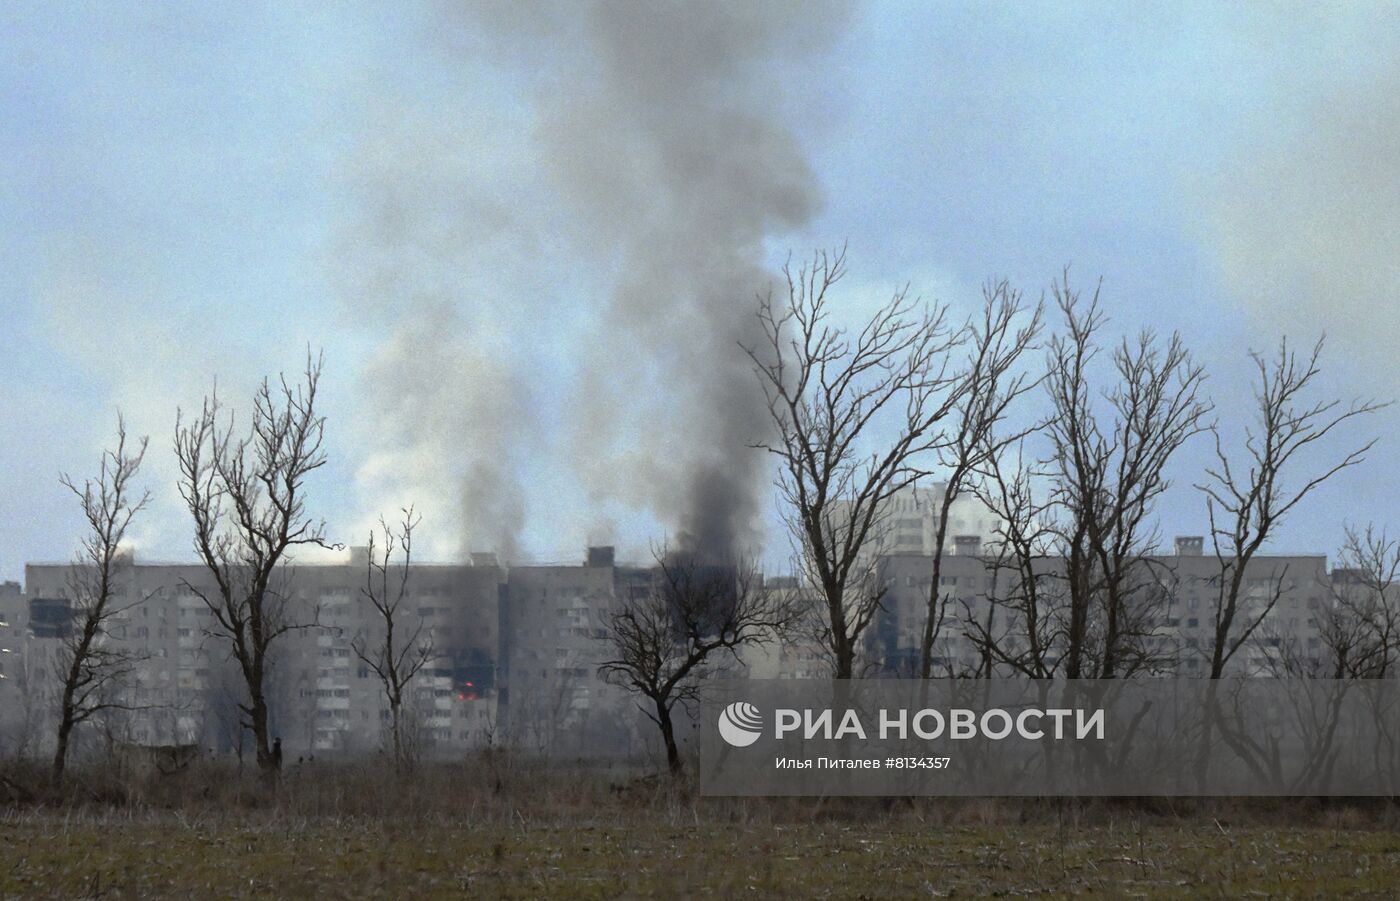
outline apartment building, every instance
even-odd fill
[[[1257,621],[1259,626],[1228,662],[1226,674],[1273,675],[1300,664],[1316,666],[1325,654],[1323,626],[1333,595],[1325,555],[1260,555],[1247,564],[1236,618],[1237,630]],[[1214,614],[1219,596],[1222,563],[1212,554],[1205,554],[1200,537],[1177,538],[1173,554],[1147,558],[1139,569],[1130,628],[1135,632],[1134,644],[1151,659],[1150,672],[1191,676],[1208,674],[1215,637]],[[1007,602],[1016,593],[1008,581],[1014,576],[988,555],[945,555],[941,567],[939,601],[946,611],[932,650],[933,670],[940,675],[985,672],[988,664],[975,637],[992,634],[999,647],[1014,655],[1026,650],[1029,631],[1017,610]],[[872,665],[887,676],[911,675],[918,672],[932,576],[932,557],[921,553],[883,556],[878,567],[878,584],[883,588],[882,609],[866,636],[865,649]],[[1064,616],[1055,599],[1064,595],[1062,560],[1043,560],[1045,604],[1040,614],[1048,620]],[[1053,666],[1062,650],[1050,646],[1043,658]],[[1002,663],[991,667],[996,675],[1013,675],[1012,667]]]
[[[415,739],[425,754],[444,756],[505,741],[562,754],[627,746],[635,739],[630,695],[600,679],[606,624],[619,599],[652,589],[655,574],[651,568],[617,566],[612,548],[591,548],[582,564],[501,568],[490,555],[476,555],[471,565],[414,563],[396,625],[398,649],[406,639],[429,658],[411,685],[405,707]],[[215,597],[209,573],[202,566],[128,560],[120,567],[109,634],[138,660],[123,688],[122,705],[132,707],[102,724],[118,740],[149,744],[198,744],[209,749],[236,750],[245,739],[237,704],[244,696],[242,677],[204,597]],[[361,754],[382,747],[392,717],[381,680],[360,652],[372,657],[383,644],[386,626],[366,597],[367,551],[353,547],[344,563],[297,565],[278,586],[284,622],[293,626],[273,645],[267,682],[272,732],[283,740],[284,755]],[[57,680],[51,676],[71,620],[68,564],[32,564],[26,567],[26,592],[7,582],[0,591],[0,648],[15,645],[0,656],[0,721],[14,721],[26,710],[47,723],[57,704]],[[50,741],[47,729],[38,729],[35,741]]]
[[[866,662],[886,676],[914,676],[919,670],[932,575],[932,555],[907,553],[884,556],[877,566],[877,590],[882,590],[881,609],[865,635]],[[979,662],[977,647],[968,637],[968,622],[985,622],[990,606],[988,598],[993,571],[983,556],[946,554],[941,565],[939,605],[947,604],[943,622],[937,630],[931,658],[935,675],[960,674],[974,670]]]
[[[937,482],[926,487],[910,486],[894,494],[880,513],[872,535],[858,556],[856,567],[857,572],[868,572],[880,557],[931,554],[936,545],[937,529],[947,493],[947,483]],[[944,542],[944,554],[974,555],[995,544],[1001,520],[989,508],[969,492],[963,491],[949,504],[947,529]],[[847,502],[839,501],[833,505],[837,522],[846,514]]]
[[[502,674],[506,737],[513,745],[569,755],[626,754],[639,742],[633,697],[624,689],[606,682],[597,669],[611,654],[606,640],[608,623],[622,602],[653,590],[658,576],[653,568],[617,565],[612,547],[592,547],[582,565],[523,566],[511,568],[507,583],[508,602],[502,605]]]
[[[597,547],[581,563],[503,567],[484,555],[469,564],[414,564],[397,629],[430,657],[410,688],[407,708],[414,737],[425,755],[449,756],[496,743],[577,756],[636,753],[651,736],[631,694],[599,677],[598,668],[608,655],[607,624],[621,603],[658,589],[656,568],[618,565],[611,548]],[[246,741],[237,707],[244,694],[240,675],[201,595],[212,589],[203,566],[131,560],[120,570],[110,639],[133,652],[138,662],[122,691],[131,711],[112,715],[96,730],[117,740],[149,744],[190,744],[231,752]],[[391,716],[381,682],[356,649],[372,653],[383,640],[383,623],[364,596],[367,559],[360,548],[341,563],[296,566],[276,589],[285,600],[285,621],[297,625],[276,641],[268,682],[273,728],[288,755],[355,755],[383,748]],[[51,740],[58,685],[53,673],[71,617],[67,564],[34,564],[26,567],[26,587],[0,583],[0,753],[42,753]],[[1322,628],[1343,572],[1329,573],[1325,556],[1258,556],[1246,569],[1240,621],[1262,623],[1231,663],[1229,672],[1267,676],[1289,663],[1319,661],[1327,654]],[[1179,541],[1174,553],[1146,560],[1138,643],[1156,658],[1153,673],[1203,676],[1208,671],[1220,564],[1196,538]],[[944,556],[939,590],[948,614],[934,641],[933,670],[940,675],[984,672],[985,658],[972,636],[985,628],[1013,651],[1026,645],[1024,624],[1004,601],[1011,595],[1007,572],[965,543]],[[923,552],[884,555],[876,566],[882,609],[865,634],[861,666],[864,675],[905,676],[917,674],[931,577],[931,557]],[[743,674],[755,678],[824,678],[830,663],[815,636],[824,608],[813,588],[788,576],[768,580],[768,588],[806,595],[815,620],[789,639],[743,650]],[[1044,573],[1052,586],[1062,564],[1047,558]],[[992,672],[1012,676],[1011,668],[999,664]]]
[[[29,642],[29,610],[27,598],[18,582],[0,582],[0,755],[29,751],[35,736],[39,711],[32,695],[40,682],[34,671],[37,661],[26,653]]]
[[[124,687],[123,704],[132,708],[106,724],[122,740],[153,744],[194,744],[226,750],[237,749],[243,737],[237,703],[244,695],[240,674],[204,597],[216,598],[209,572],[199,565],[132,562],[119,568],[109,640],[121,643],[138,661]],[[283,739],[286,750],[300,754],[359,752],[378,747],[390,715],[380,679],[355,651],[357,647],[371,655],[383,643],[384,623],[363,595],[366,575],[364,551],[352,549],[348,563],[295,566],[276,587],[281,621],[291,628],[273,644],[268,681],[273,732]],[[446,752],[483,743],[494,729],[496,660],[499,652],[499,610],[504,573],[496,567],[414,565],[400,614],[399,631],[423,647],[430,659],[413,684],[409,713],[424,747]],[[31,564],[25,568],[29,625],[25,655],[32,668],[49,671],[62,646],[70,618],[67,564]],[[47,710],[55,705],[56,680],[49,678],[31,700]]]

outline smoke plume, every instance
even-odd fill
[[[514,39],[512,60],[534,66],[548,58],[557,69],[538,84],[536,139],[543,164],[566,207],[572,252],[601,267],[606,296],[581,361],[571,423],[577,472],[593,501],[610,499],[653,511],[686,549],[720,557],[756,541],[765,461],[751,446],[768,427],[764,400],[739,344],[755,337],[755,298],[772,280],[762,264],[766,239],[806,224],[820,205],[817,181],[791,128],[784,122],[777,68],[827,46],[845,20],[843,6],[746,3],[595,2],[562,5],[554,18],[520,17],[501,6],[478,7],[476,21]]]
[[[514,558],[527,519],[552,514],[543,527],[560,530],[561,503],[521,474],[566,457],[594,518],[587,537],[602,540],[619,508],[651,512],[684,548],[718,558],[756,542],[766,462],[751,446],[768,426],[763,396],[739,345],[756,337],[755,298],[772,280],[763,265],[766,240],[806,224],[820,205],[816,179],[784,115],[782,73],[830,42],[844,20],[844,7],[672,2],[586,2],[530,5],[481,3],[452,8],[433,28],[440,46],[462,74],[463,97],[504,86],[523,113],[511,119],[510,105],[451,100],[418,110],[390,95],[380,99],[386,117],[349,171],[359,222],[346,236],[341,290],[372,348],[358,403],[364,460],[358,474],[362,504],[376,512],[416,501],[425,516],[424,535],[458,532],[461,544],[430,551],[495,550]]]
[[[492,141],[469,128],[425,115],[386,99],[383,105],[398,108],[375,125],[373,141],[363,146],[347,169],[354,223],[343,235],[336,275],[346,308],[372,349],[368,352],[354,408],[361,463],[355,475],[365,518],[353,531],[358,541],[367,536],[381,513],[392,520],[400,508],[412,503],[423,517],[419,551],[431,556],[461,558],[471,551],[494,550],[506,561],[516,558],[526,510],[517,464],[533,427],[527,393],[506,328],[509,289],[502,279],[492,277],[497,263],[528,247],[533,230],[510,209],[508,180],[482,178],[494,165],[505,174],[510,168],[492,160]]]

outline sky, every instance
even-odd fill
[[[142,558],[192,558],[171,449],[177,411],[194,409],[214,385],[235,414],[263,375],[300,371],[309,348],[323,352],[328,465],[312,478],[309,503],[336,542],[361,544],[379,513],[417,504],[426,556],[449,561],[472,549],[499,549],[518,561],[578,561],[587,542],[613,542],[631,559],[688,525],[667,493],[682,468],[729,468],[762,485],[762,462],[712,447],[734,403],[732,365],[714,365],[785,258],[847,243],[850,271],[837,314],[854,322],[900,284],[966,313],[987,277],[1004,277],[1035,298],[1061,273],[1101,291],[1113,331],[1179,331],[1205,366],[1221,429],[1236,435],[1251,402],[1247,351],[1328,336],[1318,397],[1400,397],[1400,91],[1400,7],[1378,4],[830,3],[824,5],[418,4],[3,4],[0,25],[0,579],[21,579],[25,562],[64,560],[78,548],[79,508],[58,477],[92,474],[122,412],[132,433],[151,437],[142,479],[153,499],[131,535]],[[1367,464],[1338,476],[1293,513],[1273,551],[1334,552],[1348,523],[1400,527],[1393,459],[1400,446],[1400,411],[1390,407],[1359,425],[1311,462],[1378,438]],[[1160,517],[1164,535],[1204,532],[1204,502],[1194,488],[1210,447],[1199,439],[1180,454]],[[770,491],[760,493],[753,541],[783,545]]]

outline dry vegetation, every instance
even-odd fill
[[[400,778],[391,767],[314,764],[288,768],[276,790],[267,790],[254,773],[204,762],[174,775],[120,781],[79,769],[58,796],[24,787],[43,784],[39,770],[5,769],[8,800],[0,809],[0,897],[147,897],[151,896],[408,897],[922,897],[1095,894],[1117,897],[1392,895],[1400,879],[1400,808],[1387,801],[1141,801],[806,799],[700,799],[628,768],[554,767],[496,756],[459,764],[427,766]]]

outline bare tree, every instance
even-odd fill
[[[951,369],[951,352],[963,342],[965,332],[948,328],[945,306],[923,307],[901,289],[854,334],[831,322],[830,291],[845,274],[845,253],[818,252],[810,263],[796,270],[785,265],[787,300],[777,305],[771,292],[761,300],[758,316],[765,336],[760,346],[745,347],[765,392],[774,436],[756,445],[778,458],[777,486],[787,509],[787,522],[806,577],[820,591],[826,610],[822,641],[830,647],[836,678],[852,678],[860,639],[879,609],[883,591],[867,558],[890,499],[925,474],[918,462],[945,440],[941,425],[955,407],[962,380]],[[878,445],[874,435],[893,419],[893,440]]]
[[[1188,439],[1203,430],[1203,420],[1212,407],[1199,397],[1204,375],[1176,333],[1163,342],[1149,329],[1118,343],[1110,354],[1116,381],[1102,394],[1105,410],[1090,377],[1100,349],[1098,334],[1105,320],[1098,303],[1098,289],[1086,304],[1070,287],[1067,276],[1052,289],[1065,329],[1051,339],[1046,383],[1053,409],[1046,429],[1052,452],[1048,465],[1065,566],[1068,602],[1064,675],[1070,679],[1123,677],[1159,663],[1147,642],[1156,612],[1153,604],[1139,602],[1155,582],[1148,558],[1159,539],[1151,518],[1157,499],[1170,486],[1164,472],[1171,457]]]
[[[724,662],[738,662],[740,649],[779,641],[795,619],[796,610],[791,594],[765,588],[761,575],[744,563],[736,566],[701,564],[693,556],[671,557],[662,548],[656,555],[658,575],[651,589],[623,599],[606,629],[610,657],[598,667],[603,678],[643,697],[642,709],[660,730],[671,774],[679,776],[682,766],[672,715],[677,704],[688,705],[698,700],[703,680],[719,670]]]
[[[275,385],[265,378],[255,395],[250,425],[245,437],[234,438],[232,416],[225,426],[217,394],[206,399],[197,418],[177,421],[175,448],[181,472],[180,491],[194,521],[194,550],[212,578],[212,589],[186,582],[184,587],[202,599],[213,615],[212,634],[227,642],[242,674],[247,699],[240,703],[245,727],[253,733],[257,763],[264,773],[276,772],[280,764],[280,746],[275,748],[270,734],[268,692],[270,650],[278,638],[303,625],[288,614],[287,553],[302,546],[331,547],[324,538],[324,522],[312,520],[305,512],[305,481],[327,461],[322,449],[324,420],[315,407],[322,360],[309,356],[302,380],[294,385],[281,376]]]
[[[1041,326],[1042,309],[1039,304],[1027,312],[1019,293],[1004,280],[984,285],[982,317],[968,328],[969,355],[951,413],[947,441],[937,448],[938,458],[947,473],[932,549],[932,571],[920,652],[920,676],[927,680],[933,673],[933,651],[946,619],[949,598],[940,592],[943,556],[952,504],[968,489],[968,480],[983,463],[1024,437],[1029,430],[999,432],[1013,402],[1039,382],[1014,369],[1025,351],[1033,345]]]
[[[1345,543],[1339,552],[1330,585],[1331,603],[1326,610],[1315,611],[1321,619],[1321,642],[1327,654],[1315,661],[1300,654],[1293,655],[1302,665],[1290,670],[1294,675],[1318,675],[1338,679],[1383,679],[1391,676],[1400,654],[1400,543],[1375,527],[1370,525],[1362,529],[1347,527]]]
[[[52,774],[55,782],[62,782],[74,729],[101,712],[134,707],[125,696],[123,683],[140,657],[113,642],[111,623],[138,600],[122,605],[122,573],[130,571],[130,557],[120,548],[131,522],[148,505],[149,493],[134,494],[131,484],[143,460],[148,440],[140,438],[134,451],[128,451],[125,425],[119,416],[116,448],[103,453],[98,477],[86,480],[80,485],[66,474],[60,480],[80,500],[86,527],[81,550],[69,571],[68,588],[72,615],[55,661],[56,673],[62,685]]]
[[[963,619],[968,638],[978,650],[982,661],[977,675],[991,677],[997,666],[1034,679],[1055,678],[1064,662],[1064,642],[1067,626],[1062,576],[1054,558],[1057,537],[1051,523],[1048,503],[1037,499],[1033,484],[1043,474],[1027,458],[1018,442],[1014,460],[1005,459],[1010,449],[985,455],[979,464],[977,495],[1000,522],[994,534],[995,547],[989,556],[988,609],[984,618],[979,619],[969,607]]]
[[[1271,676],[1292,679],[1284,683],[1296,731],[1303,741],[1301,773],[1291,785],[1278,777],[1281,770],[1277,739],[1265,728],[1239,728],[1235,724],[1249,722],[1239,705],[1212,719],[1226,743],[1254,773],[1267,772],[1282,792],[1304,792],[1310,783],[1327,778],[1338,742],[1348,740],[1338,733],[1343,701],[1353,688],[1361,689],[1353,698],[1372,712],[1378,732],[1372,751],[1379,755],[1382,742],[1392,747],[1395,737],[1385,725],[1393,706],[1393,694],[1383,687],[1400,655],[1400,613],[1395,594],[1400,585],[1400,543],[1370,524],[1363,529],[1348,526],[1344,543],[1330,577],[1328,603],[1315,603],[1310,612],[1317,618],[1320,634],[1304,647],[1298,635],[1276,629],[1269,622],[1257,628],[1271,653],[1264,655],[1264,664]],[[1216,685],[1229,686],[1230,682],[1210,681],[1207,702],[1216,703]],[[1197,771],[1203,773],[1208,765],[1207,746],[1203,745]]]
[[[435,657],[431,640],[422,640],[425,624],[421,615],[412,626],[405,622],[401,607],[408,593],[412,555],[412,533],[421,519],[410,506],[402,511],[403,518],[396,529],[381,517],[380,524],[383,540],[382,554],[376,546],[376,536],[372,531],[369,537],[365,586],[360,592],[377,613],[383,629],[383,638],[371,648],[365,638],[357,637],[351,642],[354,653],[380,680],[390,708],[391,747],[396,765],[403,767],[412,763],[412,748],[405,728],[404,693],[415,677]],[[400,552],[400,562],[394,563],[395,552]]]
[[[1300,357],[1284,339],[1272,359],[1252,351],[1256,372],[1254,423],[1246,429],[1243,452],[1235,458],[1225,450],[1218,426],[1214,428],[1216,463],[1207,470],[1207,480],[1197,488],[1205,494],[1218,571],[1209,678],[1219,679],[1239,648],[1246,644],[1271,612],[1282,591],[1282,575],[1265,602],[1241,609],[1246,570],[1251,560],[1290,511],[1320,485],[1343,470],[1360,463],[1375,442],[1371,440],[1288,488],[1287,476],[1304,465],[1299,457],[1349,421],[1382,408],[1373,401],[1357,401],[1344,408],[1337,399],[1317,401],[1304,400],[1318,375],[1323,342],[1319,340],[1308,355]]]

